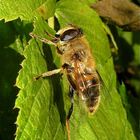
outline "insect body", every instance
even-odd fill
[[[68,114],[67,119],[67,123],[71,116],[73,108],[73,95],[75,90],[80,99],[85,103],[87,109],[90,113],[94,113],[98,107],[100,100],[100,79],[96,70],[95,61],[93,57],[88,43],[83,33],[80,28],[73,26],[69,26],[60,30],[56,33],[55,38],[54,36],[50,42],[46,39],[39,38],[39,37],[33,34],[31,34],[33,37],[38,38],[43,42],[55,45],[57,47],[57,51],[60,55],[62,59],[62,68],[44,73],[40,75],[35,79],[37,79],[41,77],[50,76],[57,73],[61,72],[61,71],[66,73],[68,80],[70,84],[70,94],[69,94],[71,101],[71,107]]]
[[[71,86],[75,90],[77,94],[85,103],[90,113],[94,113],[96,110],[99,104],[100,98],[99,92],[100,88],[100,82],[99,77],[96,71],[95,64],[89,45],[86,39],[81,30],[81,29],[73,27],[68,27],[70,28],[63,29],[58,32],[60,40],[60,45],[58,48],[59,51],[58,51],[62,56],[62,62],[66,69],[66,73]]]

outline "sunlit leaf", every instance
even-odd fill
[[[18,1],[12,0],[1,0],[0,3],[0,19],[5,19],[5,21],[8,21],[13,20],[19,18],[23,20],[31,20],[36,16],[40,15],[44,17],[45,18],[49,18],[47,17],[52,16],[52,13],[54,13],[55,4],[55,0],[38,0],[40,1],[32,0],[25,0],[27,1],[22,0]]]
[[[8,21],[19,18],[22,20],[33,21],[33,32],[39,36],[49,38],[45,32],[55,35],[55,31],[49,27],[47,22],[43,19],[47,19],[52,16],[56,16],[61,28],[69,24],[73,24],[79,27],[81,27],[89,43],[96,62],[96,67],[102,81],[101,96],[101,102],[99,108],[95,114],[91,116],[83,109],[82,104],[76,95],[74,98],[74,110],[70,120],[70,135],[72,140],[86,140],[90,139],[94,140],[98,139],[103,140],[103,139],[108,140],[112,139],[119,140],[129,139],[134,140],[136,139],[131,125],[127,118],[127,113],[124,106],[123,106],[121,98],[116,88],[116,75],[114,69],[113,61],[111,56],[109,42],[101,20],[95,11],[94,11],[87,5],[90,1],[81,1],[77,0],[73,1],[67,0],[53,1],[49,0],[45,1],[22,1],[7,0],[3,1],[0,1],[0,19],[4,19]],[[70,105],[70,101],[68,95],[69,84],[65,75],[61,76],[60,74],[35,81],[34,77],[41,73],[61,67],[59,55],[58,57],[55,47],[44,44],[39,40],[31,38],[27,45],[26,44],[23,51],[18,50],[17,46],[13,49],[20,52],[24,57],[23,64],[16,81],[16,85],[20,90],[17,98],[15,107],[19,108],[19,112],[16,123],[17,124],[16,139],[19,140],[34,139],[50,140],[54,139],[59,140],[67,139],[65,121]]]

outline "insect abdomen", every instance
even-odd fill
[[[87,95],[86,101],[86,105],[90,113],[94,113],[98,107],[100,101],[99,86],[97,85],[92,85],[94,86],[87,88],[89,89],[85,89],[87,90],[85,91]]]
[[[97,110],[100,100],[100,84],[98,79],[95,79],[95,76],[94,78],[89,80],[85,81],[84,82],[86,86],[87,87],[83,90],[82,95],[83,100],[84,100],[89,112],[92,113],[93,113]]]

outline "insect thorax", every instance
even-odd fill
[[[64,62],[69,62],[76,61],[78,60],[82,62],[87,60],[88,57],[92,55],[91,54],[88,47],[89,47],[86,41],[85,43],[85,40],[77,39],[75,40],[71,40],[73,41],[68,42],[65,44],[60,45],[59,49],[58,47],[59,51],[60,53],[61,51],[62,58]]]

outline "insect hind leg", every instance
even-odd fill
[[[66,127],[68,135],[68,140],[70,140],[70,130],[69,121],[73,111],[73,107],[74,99],[73,98],[74,94],[74,90],[72,86],[70,86],[70,90],[68,95],[70,98],[71,103],[71,107],[69,109],[68,116],[67,114],[66,121]]]

